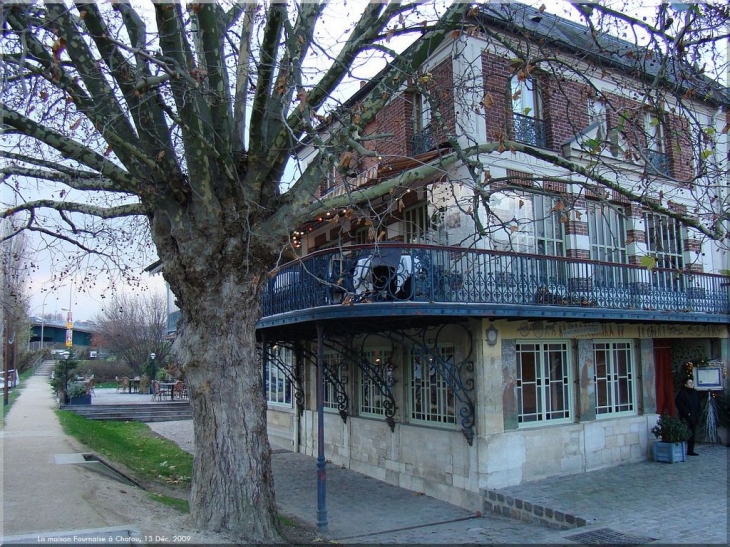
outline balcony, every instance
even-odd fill
[[[544,121],[536,118],[515,113],[513,113],[513,120],[514,139],[519,142],[543,148],[547,148],[546,125]]]
[[[357,246],[319,252],[282,267],[270,281],[263,297],[263,316],[259,328],[324,319],[351,317],[382,317],[388,314],[403,316],[503,317],[585,319],[712,323],[727,323],[730,312],[730,276],[642,268],[635,266],[543,256],[436,246],[383,244],[378,246]]]
[[[428,151],[434,148],[435,146],[434,138],[430,126],[413,135],[411,143],[411,152],[414,156]]]
[[[666,176],[671,176],[670,162],[667,154],[653,150],[648,149],[645,151],[647,163],[651,170],[659,174]]]

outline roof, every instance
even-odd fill
[[[572,53],[580,53],[589,57],[602,66],[617,68],[630,75],[647,77],[652,80],[658,75],[664,59],[661,55],[647,56],[647,49],[607,33],[594,35],[587,25],[572,21],[523,4],[513,3],[484,4],[479,7],[479,18],[483,24],[503,28],[511,32],[529,33],[530,38],[538,37],[544,39],[545,43]],[[668,60],[666,77],[663,83],[670,88],[675,88],[682,92],[692,89],[702,99],[720,106],[730,106],[730,93],[728,88],[703,75],[695,68],[685,63],[680,63],[676,57],[672,56]]]

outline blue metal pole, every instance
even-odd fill
[[[326,462],[324,452],[324,412],[323,408],[324,392],[324,376],[323,372],[324,364],[323,329],[321,323],[317,323],[318,348],[317,367],[317,406],[318,428],[317,438],[318,442],[317,473],[317,525],[320,530],[326,531],[328,525],[326,503]]]

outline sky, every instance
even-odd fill
[[[51,281],[53,277],[47,269],[31,276],[28,285],[30,298],[29,312],[30,316],[39,316],[50,314],[61,313],[65,317],[70,304],[74,322],[79,321],[91,321],[110,304],[115,293],[107,279],[99,277],[94,288],[90,290],[84,290],[80,288],[81,284],[70,279],[65,279],[55,284]],[[149,291],[153,294],[166,294],[166,287],[161,274],[150,275],[146,273],[142,273],[139,286],[132,287],[123,283],[117,283],[119,291],[123,291],[128,294],[140,294],[144,291]]]

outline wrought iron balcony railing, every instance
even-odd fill
[[[412,136],[411,150],[413,155],[417,155],[428,151],[434,148],[435,144],[434,138],[430,127],[428,127]]]
[[[503,304],[539,306],[574,306],[604,309],[674,312],[702,312],[712,314],[730,314],[730,276],[657,269],[649,270],[637,266],[543,256],[437,246],[381,244],[377,246],[363,245],[318,252],[282,267],[269,283],[262,302],[264,317],[293,311],[345,303],[396,302]]]
[[[544,121],[540,119],[515,113],[513,113],[513,123],[514,137],[516,141],[544,148],[548,147],[547,146],[546,125]]]
[[[648,149],[645,151],[648,164],[658,173],[667,176],[671,176],[671,170],[669,158],[667,154],[653,150]]]

